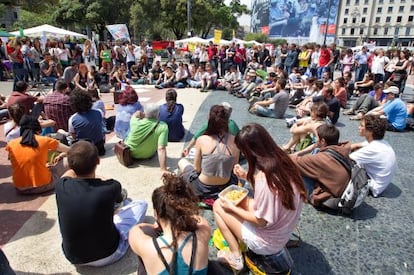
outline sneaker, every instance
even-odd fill
[[[226,263],[233,269],[237,271],[241,271],[244,267],[243,258],[240,254],[240,256],[235,256],[234,254],[229,251],[225,250],[222,249],[217,252],[217,259],[219,262]]]
[[[297,119],[296,117],[291,117],[293,118],[287,118],[286,121],[286,125],[289,129],[290,128],[296,123]]]

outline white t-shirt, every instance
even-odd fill
[[[381,56],[374,56],[371,68],[371,72],[374,74],[384,74],[384,68],[385,64],[389,62],[389,61],[388,57],[384,56],[380,57]]]
[[[371,143],[364,142],[364,146],[358,150],[350,154],[350,158],[357,162],[359,164],[363,164],[365,168],[370,179],[370,189],[374,197],[376,197],[385,190],[390,183],[396,171],[397,167],[395,152],[388,142],[384,140],[373,140]]]
[[[15,125],[16,124],[12,121],[8,121],[4,126],[4,134],[6,137],[6,142],[8,143],[12,140],[17,138],[20,137],[20,127]]]

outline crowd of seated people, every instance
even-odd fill
[[[373,196],[378,197],[389,185],[396,171],[396,162],[394,150],[384,139],[385,131],[404,131],[407,112],[412,115],[414,108],[399,99],[400,85],[392,82],[381,83],[367,71],[364,80],[356,80],[354,88],[359,92],[353,107],[345,114],[354,114],[360,121],[359,133],[367,142],[355,144],[339,142],[340,132],[335,126],[342,108],[348,105],[349,76],[332,79],[329,62],[318,65],[315,74],[309,73],[313,66],[295,66],[295,60],[289,60],[288,68],[280,63],[268,69],[267,76],[263,78],[260,71],[268,60],[263,52],[246,59],[246,64],[237,60],[221,72],[219,67],[223,60],[215,61],[210,48],[200,48],[198,64],[175,63],[173,58],[167,63],[153,62],[149,67],[149,57],[141,56],[137,65],[131,58],[123,58],[117,47],[116,62],[112,62],[112,51],[103,45],[101,50],[102,66],[98,73],[85,62],[73,67],[76,72],[71,81],[57,80],[54,93],[43,97],[31,97],[25,93],[25,86],[19,82],[8,108],[10,119],[7,125],[8,150],[13,170],[13,182],[19,193],[38,193],[56,189],[59,218],[65,255],[72,264],[99,266],[111,264],[124,256],[129,243],[142,262],[140,268],[156,273],[168,272],[173,268],[177,274],[191,270],[195,273],[206,274],[208,262],[208,244],[211,226],[198,212],[199,200],[212,199],[215,222],[230,248],[218,251],[217,258],[238,272],[245,267],[238,241],[244,241],[249,251],[259,255],[272,255],[281,260],[286,258],[285,246],[298,221],[304,200],[317,206],[330,197],[338,197],[349,179],[348,173],[323,152],[329,149],[337,151],[344,157],[365,165],[370,179],[369,187]],[[114,213],[114,206],[123,200],[120,182],[113,180],[103,180],[94,174],[101,155],[105,154],[105,113],[96,90],[101,80],[98,76],[102,69],[114,71],[104,83],[122,90],[116,110],[115,133],[129,148],[134,159],[141,160],[157,155],[160,169],[163,176],[163,185],[153,191],[153,205],[157,225],[141,223],[147,207],[145,202],[129,202],[120,212]],[[246,124],[240,129],[230,117],[232,108],[225,104],[211,106],[207,122],[183,151],[178,175],[170,172],[166,164],[168,142],[182,141],[185,134],[183,123],[184,105],[177,103],[177,89],[189,86],[206,90],[223,89],[239,98],[249,99],[249,112],[261,116],[283,119],[290,103],[298,115],[288,121],[292,138],[283,146],[278,146],[265,128],[257,123]],[[143,108],[134,89],[126,84],[139,84],[141,78],[161,89],[166,88],[164,105],[148,104]],[[252,195],[236,206],[217,195],[227,187],[239,184],[239,178],[251,182]],[[42,123],[56,131],[63,128],[71,140],[69,148],[50,137],[41,136]],[[27,157],[39,159],[38,165],[30,169],[39,169],[42,179],[31,178],[20,170],[21,165],[29,161]],[[89,207],[97,212],[100,205],[105,205],[101,217],[90,217],[87,210],[79,217],[79,207]],[[315,58],[312,48],[302,47],[307,53],[298,56],[298,61]],[[72,238],[72,231],[81,232],[91,245]],[[49,164],[46,152],[54,149],[60,153]],[[238,161],[242,153],[248,163],[248,171],[241,167]],[[334,51],[323,47],[325,58],[334,59]],[[228,58],[242,55],[237,46],[235,51],[224,55]],[[38,154],[19,154],[39,147]],[[194,145],[194,163],[187,157]],[[122,221],[130,219],[126,227],[120,225]],[[79,224],[68,223],[75,218],[79,219]],[[47,124],[44,118],[51,118],[53,124]],[[134,52],[134,46],[128,45],[129,51]],[[288,51],[293,52],[297,47],[289,47]],[[36,110],[43,107],[44,115]],[[384,154],[391,157],[385,162]]]

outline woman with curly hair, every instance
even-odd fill
[[[129,131],[130,126],[130,122],[132,115],[137,112],[143,112],[144,108],[138,100],[138,95],[136,92],[131,86],[127,86],[125,90],[121,94],[118,99],[119,103],[116,108],[116,117],[114,129],[117,137],[121,138],[123,140],[126,138]]]
[[[77,89],[71,92],[70,99],[70,105],[74,113],[69,119],[68,125],[69,133],[74,140],[87,140],[95,144],[98,149],[99,155],[101,156],[105,154],[105,147],[104,149],[105,140],[102,121],[103,117],[102,113],[98,110],[92,109],[93,104],[92,99],[89,94],[83,91]]]
[[[182,122],[182,118],[184,111],[184,106],[176,102],[177,100],[177,92],[173,89],[168,89],[165,96],[166,103],[160,106],[160,111],[159,120],[167,123],[169,131],[168,134],[168,142],[176,142],[181,141],[185,134],[185,130]]]
[[[219,260],[228,264],[235,270],[243,270],[243,261],[238,241],[242,240],[253,253],[261,255],[271,255],[277,258],[276,262],[283,261],[286,257],[285,246],[298,221],[306,195],[303,182],[297,167],[286,153],[275,143],[273,139],[263,126],[255,123],[251,123],[243,127],[236,137],[235,143],[247,160],[249,169],[245,171],[241,166],[236,165],[234,171],[237,176],[250,182],[253,188],[254,197],[244,199],[240,204],[236,205],[226,199],[217,199],[214,205],[214,214],[217,225],[229,246],[230,250],[219,250],[217,256]]]
[[[210,227],[207,221],[203,217],[198,214],[198,200],[182,177],[171,174],[163,174],[163,186],[157,188],[153,191],[152,200],[156,224],[141,223],[132,228],[129,234],[129,240],[131,248],[139,257],[139,267],[138,274],[147,274],[141,269],[145,268],[148,274],[189,274],[198,275],[207,274],[208,256],[208,244],[210,237]]]

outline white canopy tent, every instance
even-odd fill
[[[231,41],[223,39],[221,39],[218,44],[221,45],[227,45],[231,44]],[[214,43],[214,38],[210,38],[210,39],[207,40],[209,41],[213,41]]]
[[[198,43],[203,44],[207,44],[208,42],[209,41],[199,37],[189,37],[191,38],[180,39],[182,40],[177,40],[176,39],[175,44],[180,44],[180,43],[184,44],[189,43],[193,43],[197,44]]]
[[[88,37],[85,35],[78,33],[59,28],[46,24],[26,29],[23,30],[24,35],[30,37],[45,37],[62,38],[67,35],[78,38],[83,38],[87,39]],[[19,31],[10,32],[18,37],[20,35],[20,31]]]

